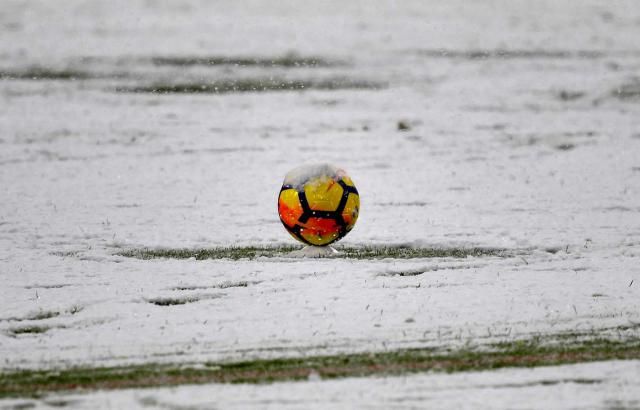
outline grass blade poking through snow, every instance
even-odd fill
[[[507,251],[503,249],[474,247],[466,248],[432,248],[401,246],[366,246],[362,247],[346,246],[340,246],[336,249],[340,252],[333,257],[349,259],[381,259],[390,258],[403,259],[426,258],[443,258],[447,257],[456,258],[491,256],[508,256]],[[193,258],[197,260],[214,259],[253,259],[259,257],[285,257],[291,252],[300,247],[288,246],[271,247],[265,246],[247,246],[245,247],[219,247],[194,249],[178,248],[174,249],[148,248],[131,249],[120,253],[121,256],[143,259],[154,259],[158,258],[175,259],[188,259]]]
[[[244,78],[240,79],[219,80],[206,82],[160,83],[149,85],[116,87],[116,92],[137,93],[168,94],[217,94],[240,93],[252,93],[282,91],[323,90],[327,91],[342,90],[374,90],[384,88],[385,85],[372,82],[345,78],[336,78],[320,80],[295,80],[279,78]]]

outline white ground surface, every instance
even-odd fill
[[[211,359],[215,360],[475,343],[542,333],[633,326],[640,323],[640,10],[635,1],[529,2],[317,2],[173,2],[170,6],[140,1],[8,1],[0,12],[0,70],[19,69],[35,65],[139,76],[81,81],[0,80],[0,367],[7,368]],[[140,247],[192,247],[292,243],[275,214],[277,193],[286,171],[308,161],[328,161],[346,168],[361,193],[362,211],[357,225],[344,244],[412,244],[418,246],[493,246],[525,250],[524,257],[453,260],[371,261],[274,259],[251,261],[137,260],[114,256],[119,250]],[[346,77],[386,83],[381,90],[207,95],[117,94],[118,84],[147,84],[150,80],[239,78],[248,76],[298,78]],[[329,68],[154,67],[135,58],[162,55],[280,56],[290,51],[348,61],[348,66]],[[465,375],[335,381],[325,386],[404,384],[410,392],[432,377],[456,392]],[[494,50],[535,51],[527,56],[470,58],[463,53]],[[148,302],[159,297],[191,297],[199,301],[177,306],[158,306]],[[637,383],[637,365],[620,363],[622,379]],[[604,384],[571,386],[579,400],[590,400],[581,389],[610,390]],[[15,335],[13,330],[32,325],[51,327],[46,333]],[[46,320],[22,320],[50,310],[61,315]],[[273,387],[238,386],[258,396]],[[102,396],[106,400],[135,400],[136,393],[123,393],[122,397]],[[394,276],[394,271],[425,270],[418,276]],[[621,98],[617,91],[638,89],[636,97]],[[400,119],[412,125],[410,131],[397,131]],[[233,396],[226,387],[208,387]],[[432,54],[442,48],[448,56]]]

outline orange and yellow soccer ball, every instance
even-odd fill
[[[299,167],[289,172],[286,176],[278,198],[278,210],[281,221],[289,233],[298,240],[308,245],[325,246],[341,239],[354,227],[358,217],[360,205],[359,194],[353,182],[344,170],[328,164],[318,164]]]

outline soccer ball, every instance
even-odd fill
[[[292,236],[305,244],[317,246],[325,246],[341,239],[353,228],[357,220],[360,206],[359,195],[354,183],[344,170],[328,164],[305,165],[294,169],[286,175],[278,199],[278,212],[283,225]]]

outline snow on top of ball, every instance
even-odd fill
[[[296,168],[287,173],[284,180],[284,184],[292,187],[296,189],[300,189],[311,179],[322,176],[326,176],[333,179],[339,178],[340,176],[345,174],[345,171],[338,167],[327,163],[321,163],[319,164],[308,164]]]

